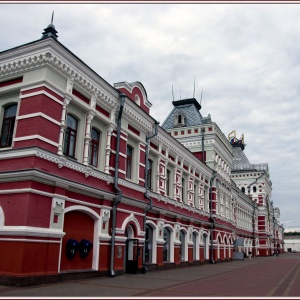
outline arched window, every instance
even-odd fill
[[[12,143],[12,139],[14,130],[15,121],[17,108],[17,104],[14,104],[7,106],[4,111],[3,123],[2,124],[1,135],[0,146],[1,148],[6,147],[10,147]]]
[[[181,111],[177,111],[174,116],[173,122],[175,127],[180,127],[185,126],[185,118],[186,118],[185,114]]]
[[[208,259],[209,257],[209,253],[208,249],[209,245],[208,241],[208,237],[205,233],[203,236],[203,245],[204,255],[204,259]]]
[[[197,245],[198,247],[197,242],[197,236],[195,232],[192,233],[193,249],[193,260],[197,260],[197,250],[198,248]]]
[[[77,129],[78,123],[77,119],[70,115],[67,115],[67,126],[65,131],[64,146],[64,150],[63,152],[66,156],[75,157],[76,138],[77,134]]]
[[[255,186],[253,186],[253,193],[256,193],[257,191],[257,187]]]
[[[126,154],[127,154],[126,163],[126,176],[128,179],[132,179],[132,168],[133,152],[133,148],[129,145],[127,145],[127,149]]]
[[[181,124],[182,122],[182,115],[180,113],[178,116],[178,124]]]
[[[93,166],[97,167],[98,163],[99,144],[100,142],[101,133],[97,130],[94,128],[92,128],[90,145],[89,148],[89,164]]]
[[[180,260],[183,261],[185,260],[185,232],[181,230],[179,235],[180,243],[181,241],[180,248]]]
[[[243,187],[242,186],[241,190],[244,194],[245,192],[245,188]]]
[[[152,262],[152,258],[153,240],[153,228],[151,227],[147,224],[146,226],[145,251],[145,262]]]
[[[170,261],[170,251],[171,235],[170,230],[168,228],[164,228],[164,240],[165,242],[163,248],[163,261]]]

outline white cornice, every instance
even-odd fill
[[[119,100],[119,92],[115,89],[103,79],[90,69],[83,63],[60,45],[51,39],[44,39],[36,42],[32,44],[26,45],[20,47],[1,54],[0,59],[0,76],[4,78],[32,70],[47,66],[59,73],[70,79],[84,90],[105,102],[107,106],[113,108],[118,106]]]
[[[177,155],[186,163],[190,166],[193,166],[197,171],[204,175],[204,177],[209,178],[211,177],[212,171],[211,169],[197,159],[192,152],[186,150],[185,146],[183,145],[168,133],[164,130],[161,128],[159,128],[158,133],[159,134],[152,139],[156,140],[163,147],[164,147],[168,150],[169,154],[177,156]],[[167,160],[169,160],[168,157]]]
[[[125,102],[123,113],[125,117],[129,120],[130,120],[131,125],[133,123],[144,130],[147,133],[145,134],[150,133],[153,131],[154,122],[151,118],[151,121],[149,116],[149,118],[145,118],[145,114],[142,114],[143,111],[139,111],[142,113],[139,113],[138,109],[137,111],[135,106],[131,105],[131,100],[129,100]]]

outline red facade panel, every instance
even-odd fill
[[[5,217],[5,226],[28,226],[48,228],[50,221],[51,202],[51,198],[40,195],[29,193],[16,193],[12,190],[11,194],[5,194],[1,196],[0,204],[3,210]]]
[[[22,99],[20,104],[19,115],[20,116],[37,113],[42,113],[58,122],[62,121],[61,120],[61,117],[62,105],[53,100],[47,96],[43,94],[39,94],[41,95],[38,95]]]
[[[33,118],[29,118],[18,120],[18,124],[16,134],[16,138],[25,137],[33,135],[39,135],[55,143],[58,143],[59,134],[60,128],[58,125],[53,123],[47,119],[46,119],[42,117],[31,117]]]

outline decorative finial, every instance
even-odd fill
[[[228,134],[228,139],[230,143],[233,147],[238,147],[242,148],[243,151],[246,145],[244,142],[244,135],[243,133],[239,139],[236,138],[236,130],[234,130]]]
[[[57,37],[57,31],[55,30],[55,26],[53,24],[54,15],[54,11],[52,12],[51,23],[47,26],[49,27],[45,28],[43,33],[42,34],[42,39],[45,38],[50,37],[54,37],[52,38],[57,39],[58,35]]]
[[[194,78],[194,87],[193,94],[193,98],[195,98],[195,76]]]
[[[51,20],[51,24],[53,24],[54,15],[54,11],[53,11]]]

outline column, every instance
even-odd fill
[[[89,111],[86,118],[86,127],[84,141],[84,146],[83,163],[84,165],[88,165],[89,163],[88,159],[89,153],[89,145],[91,138],[91,124],[93,117],[94,119],[95,113],[91,111]]]
[[[67,107],[72,99],[72,96],[68,94],[66,94],[64,100],[62,110],[61,121],[61,125],[59,135],[58,151],[57,154],[59,155],[63,155],[63,142],[65,129],[67,125],[66,125]]]

